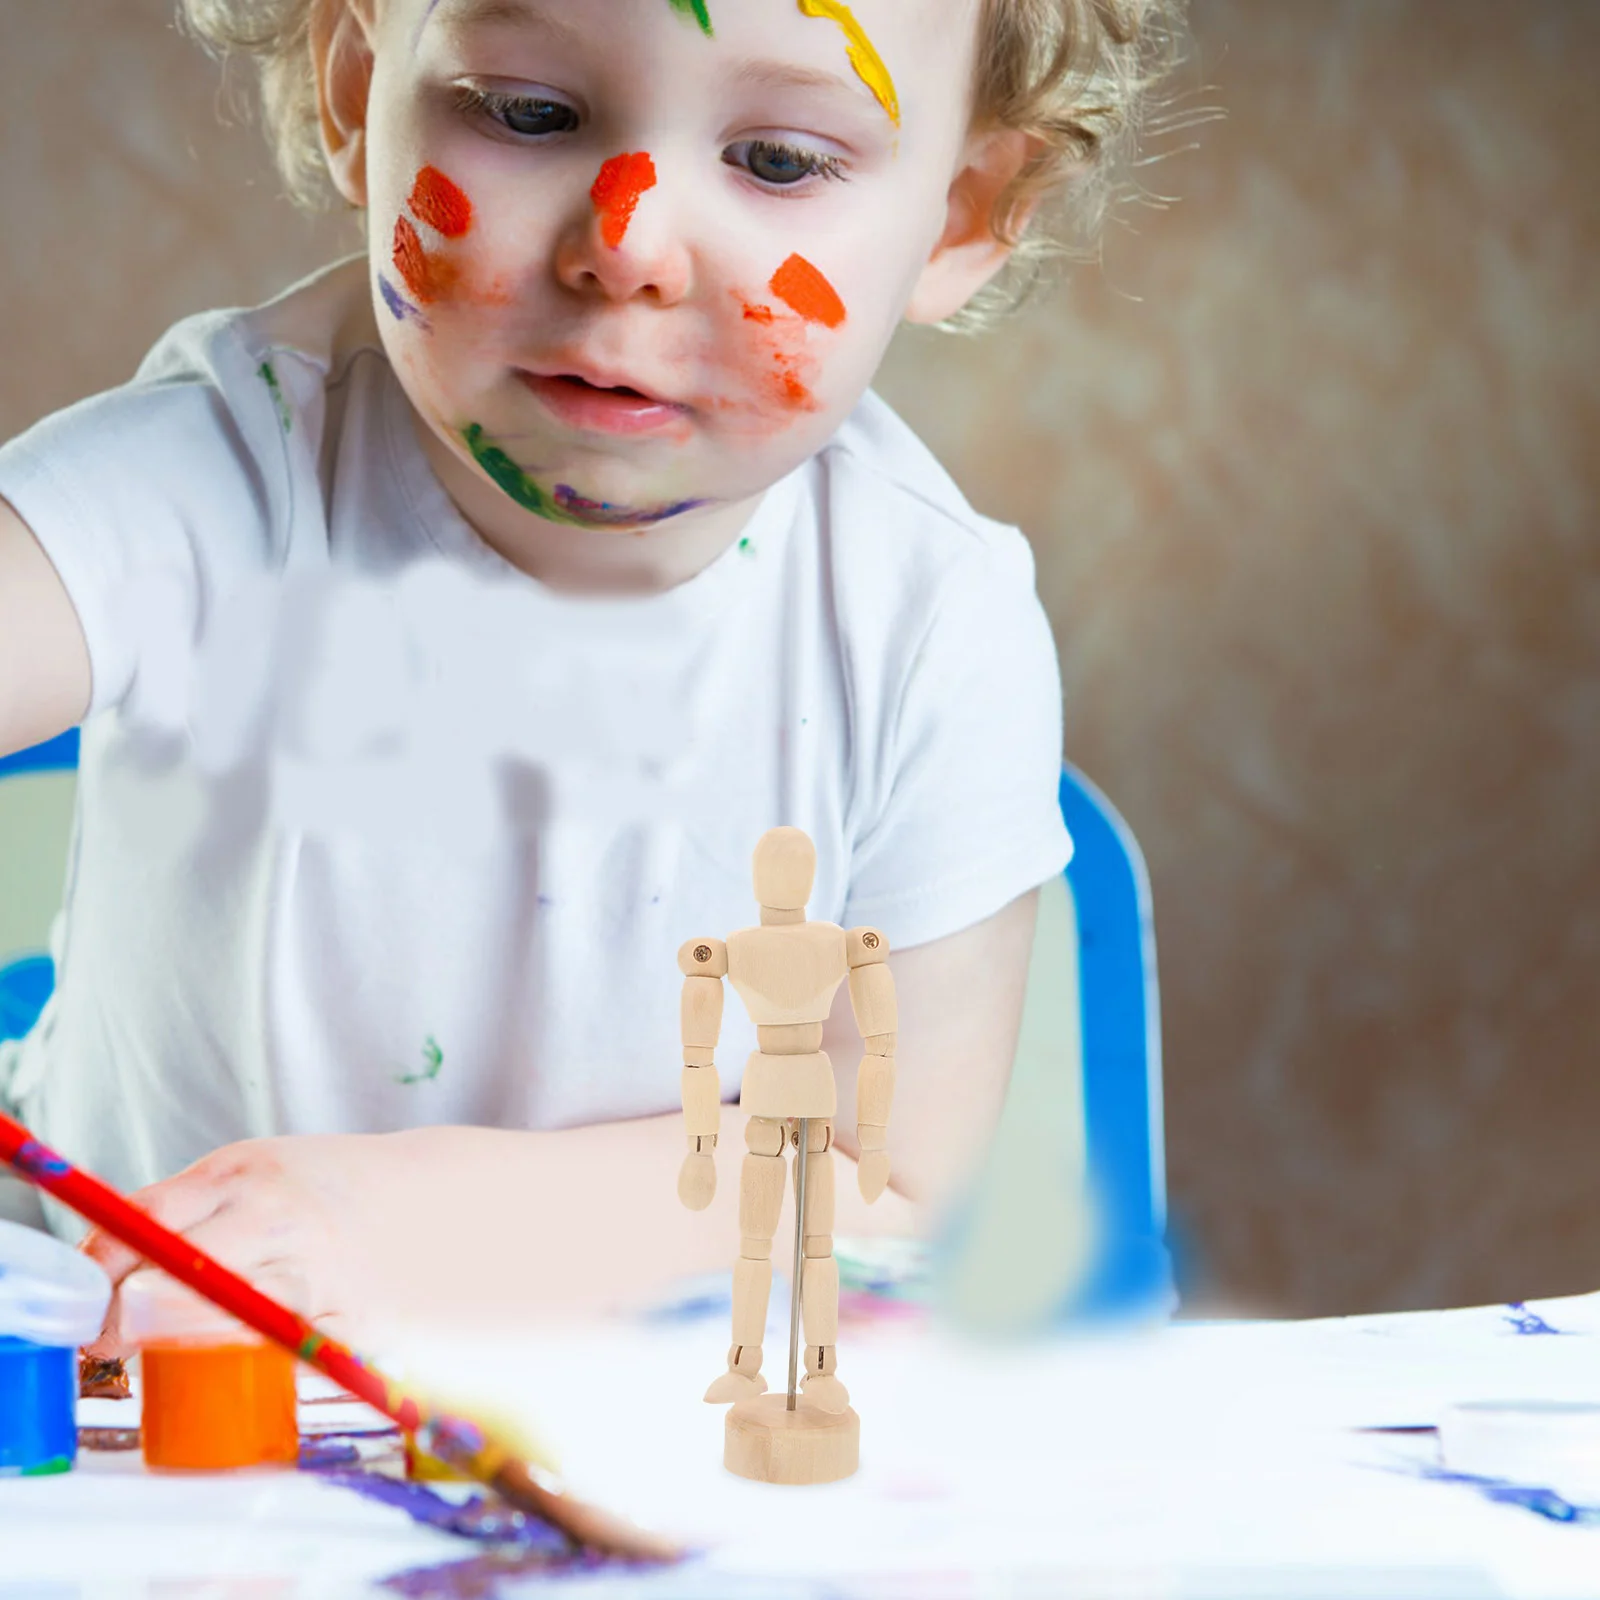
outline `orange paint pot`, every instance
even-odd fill
[[[299,1450],[295,1358],[164,1275],[148,1268],[125,1280],[121,1296],[121,1330],[125,1340],[139,1349],[142,1397],[142,1447],[145,1464],[156,1469],[217,1470],[295,1465]],[[304,1297],[278,1282],[257,1284],[275,1298],[294,1302]]]
[[[144,1461],[152,1468],[212,1470],[295,1464],[299,1454],[294,1357],[269,1344],[175,1344],[145,1346],[141,1354],[143,1397],[142,1442]]]

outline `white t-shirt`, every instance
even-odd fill
[[[86,630],[93,674],[65,908],[55,936],[59,988],[31,1037],[0,1055],[0,1092],[48,1143],[124,1188],[160,1179],[223,1143],[250,1136],[462,1123],[547,1128],[670,1110],[679,1098],[678,945],[754,922],[750,851],[769,826],[799,825],[818,847],[812,917],[880,927],[898,949],[961,931],[1063,869],[1071,848],[1057,808],[1061,689],[1024,537],[977,515],[888,406],[869,395],[824,449],[767,493],[742,539],[681,587],[642,599],[582,601],[547,590],[493,553],[455,510],[427,463],[373,324],[361,262],[333,267],[263,307],[186,319],[160,341],[131,384],[58,413],[0,451],[0,486],[57,567]],[[731,1000],[718,1056],[725,1098],[735,1095],[755,1031]]]

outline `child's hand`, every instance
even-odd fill
[[[303,1283],[306,1302],[294,1308],[320,1322],[337,1322],[356,1293],[347,1246],[347,1224],[382,1136],[304,1136],[250,1140],[222,1147],[175,1176],[135,1193],[131,1198],[154,1217],[250,1281],[265,1275]],[[86,1238],[82,1249],[103,1267],[116,1287],[143,1265],[142,1258],[98,1228]],[[118,1301],[114,1300],[105,1331],[88,1352],[96,1356],[121,1355]]]

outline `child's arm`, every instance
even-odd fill
[[[887,965],[893,976],[897,1017],[894,1054],[902,1064],[894,1079],[894,1128],[887,1141],[891,1188],[936,1211],[957,1196],[983,1159],[1005,1098],[1019,1029],[1035,927],[1037,892],[1029,892],[981,923],[943,939],[890,954]],[[858,1061],[862,1050],[847,996],[842,993],[826,1028],[823,1045],[835,1068],[840,1093],[835,1141],[846,1154],[859,1158],[862,1148],[856,1125]]]
[[[56,570],[29,529],[8,503],[0,499],[0,755],[8,754],[59,734],[81,721],[88,707],[91,689],[90,656],[79,619]]]
[[[646,1307],[677,1279],[726,1269],[739,1240],[740,1184],[722,1184],[708,1212],[689,1212],[669,1198],[684,1152],[682,1114],[546,1132],[436,1126],[380,1135],[289,1136],[231,1144],[134,1197],[160,1220],[248,1277],[269,1267],[292,1267],[305,1281],[309,1313],[359,1345],[372,1345],[414,1325],[517,1327],[578,1312]],[[841,1235],[912,1234],[917,1226],[914,1207],[891,1191],[869,1210],[852,1182],[840,1181],[836,1226]],[[119,1284],[139,1262],[117,1241],[95,1232],[85,1245]],[[742,1156],[742,1113],[730,1104],[721,1110]],[[95,1350],[118,1354],[114,1333]]]
[[[158,1217],[248,1276],[269,1262],[292,1262],[306,1277],[313,1315],[328,1314],[333,1331],[362,1342],[406,1321],[516,1322],[577,1309],[641,1305],[676,1277],[725,1268],[730,1242],[739,1236],[739,1184],[720,1185],[707,1218],[664,1201],[684,1162],[684,1120],[677,1113],[546,1133],[437,1126],[383,1135],[290,1136],[230,1144],[136,1197]],[[970,930],[889,956],[898,995],[900,1072],[890,1147],[895,1181],[871,1209],[844,1174],[838,1186],[838,1235],[909,1234],[924,1226],[922,1202],[938,1207],[954,1197],[981,1161],[1006,1094],[1033,942],[1036,895],[1030,892]],[[840,1152],[854,1160],[857,1037],[848,990],[843,985],[824,1038],[838,1075]],[[86,1245],[119,1283],[138,1264],[121,1244],[95,1233]],[[742,1113],[730,1104],[719,1113],[737,1128]]]

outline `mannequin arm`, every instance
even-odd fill
[[[715,1170],[711,1154],[716,1146],[721,1113],[719,1080],[714,1060],[724,1005],[723,978],[727,970],[727,948],[722,941],[708,938],[688,941],[679,951],[679,965],[684,977],[680,1011],[684,1062],[681,1083],[684,1123],[689,1149],[679,1176],[679,1198],[691,1209],[700,1210],[710,1203],[715,1191]]]

